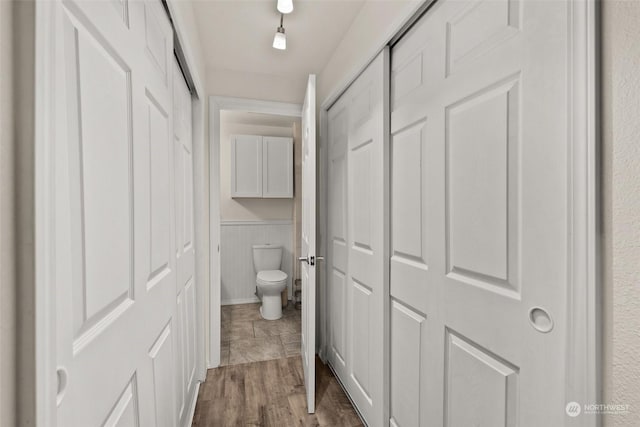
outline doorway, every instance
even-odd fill
[[[302,310],[300,347],[306,392],[308,413],[313,413],[315,406],[315,365],[316,343],[315,335],[316,261],[322,259],[316,252],[316,178],[315,75],[310,75],[303,105],[217,97],[210,97],[211,174],[211,238],[213,251],[212,270],[217,272],[220,265],[221,219],[220,203],[222,159],[221,152],[221,111],[228,110],[280,116],[300,117],[301,141],[301,193],[302,199],[300,244],[305,256],[298,257],[299,262],[305,262],[301,268],[301,288]],[[293,164],[292,141],[277,137],[258,135],[230,135],[230,196],[238,198],[285,198],[293,195],[293,184],[287,163]],[[256,275],[257,293],[261,300],[260,315],[267,320],[276,320],[282,317],[279,294],[288,276],[281,270],[283,249],[280,245],[260,244],[244,245],[245,252],[251,246],[252,260],[244,262],[243,268],[246,273],[254,263]],[[212,281],[209,303],[210,321],[209,342],[211,367],[218,367],[221,362],[222,314],[220,308],[223,284],[220,276]],[[233,346],[230,346],[230,361],[233,356]]]
[[[295,285],[299,278],[298,262],[300,234],[301,146],[300,117],[257,113],[235,110],[222,110],[220,114],[220,211],[221,357],[221,366],[275,359],[300,354],[300,307],[295,308]],[[261,313],[264,298],[257,282],[257,258],[262,255],[277,257],[270,269],[280,272],[280,295],[274,299],[280,306],[278,315]]]
[[[220,273],[212,274],[209,300],[208,345],[208,366],[212,368],[231,363],[231,340],[264,338],[262,329],[256,337],[252,322],[262,320],[257,308],[259,300],[256,294],[256,277],[254,272],[252,246],[259,243],[275,243],[283,247],[283,267],[289,272],[286,293],[287,301],[293,298],[297,267],[293,257],[296,250],[294,233],[296,213],[295,198],[262,198],[262,185],[257,184],[258,175],[257,170],[263,166],[254,158],[253,197],[231,198],[231,135],[249,135],[259,137],[271,132],[273,136],[284,136],[288,128],[295,145],[295,123],[299,123],[301,115],[301,105],[285,103],[222,97],[210,97],[210,180],[211,238],[211,271]],[[267,357],[284,353],[284,345],[271,338],[263,341],[265,351],[257,351]],[[244,360],[250,353],[240,351],[247,343],[237,343],[237,354],[232,361]],[[248,323],[231,327],[232,320]],[[250,187],[242,187],[244,194],[248,194]],[[283,326],[281,331],[289,331],[291,326]],[[241,309],[240,304],[252,304]],[[295,181],[291,190],[296,191]],[[223,334],[223,322],[227,323]],[[293,170],[290,177],[295,180]]]

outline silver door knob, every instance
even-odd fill
[[[298,259],[299,261],[303,261],[307,263],[311,266],[314,266],[316,262],[316,260],[324,260],[324,257],[320,256],[308,256],[306,257],[299,257]]]
[[[317,259],[321,260],[325,259],[322,257],[309,256],[305,257],[299,257],[298,260],[306,262],[307,264],[311,266],[315,266],[316,260]]]

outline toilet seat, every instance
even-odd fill
[[[287,274],[282,271],[278,270],[266,270],[258,272],[256,280],[258,284],[266,286],[273,285],[280,285],[287,281]]]

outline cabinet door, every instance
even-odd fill
[[[262,197],[263,155],[262,157],[263,145],[261,136],[249,135],[235,135],[231,137],[231,190],[230,192],[232,197]]]
[[[262,197],[267,198],[293,198],[293,142],[292,138],[280,137],[265,137],[263,139]]]

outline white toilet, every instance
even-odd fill
[[[287,282],[287,274],[280,270],[282,255],[282,247],[274,245],[253,245],[253,258],[254,268],[257,275],[256,280],[258,295],[262,302],[260,310],[262,317],[267,320],[276,320],[282,317],[282,306],[281,293],[285,289]]]

